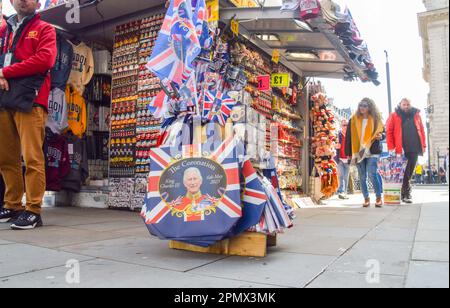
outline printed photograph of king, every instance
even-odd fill
[[[202,158],[193,158],[180,161],[174,164],[165,171],[161,177],[159,186],[161,196],[171,208],[181,211],[187,211],[192,213],[205,211],[214,206],[218,203],[225,193],[227,184],[227,177],[223,168],[218,164],[208,159]]]

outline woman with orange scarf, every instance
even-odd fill
[[[383,203],[382,198],[383,186],[382,179],[378,171],[378,162],[382,149],[381,140],[385,139],[384,128],[381,115],[374,101],[368,98],[364,98],[359,104],[357,112],[351,117],[347,130],[346,146],[345,151],[347,156],[351,158],[353,163],[357,164],[361,185],[361,189],[364,196],[364,207],[370,207],[370,201],[368,185],[367,179],[370,178],[374,186],[376,197],[376,207],[382,207]]]

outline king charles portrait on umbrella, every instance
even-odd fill
[[[185,170],[183,178],[183,184],[186,189],[186,195],[178,197],[175,201],[171,202],[170,205],[175,210],[183,212],[188,215],[199,215],[205,211],[209,210],[216,205],[219,200],[214,198],[207,194],[206,195],[202,193],[201,188],[203,184],[203,176],[198,168],[193,167]]]

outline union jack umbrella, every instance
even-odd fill
[[[225,237],[242,216],[241,196],[237,150],[238,143],[237,139],[231,138],[224,142],[211,153],[204,153],[203,145],[196,145],[182,146],[181,151],[176,147],[167,147],[155,148],[150,151],[151,169],[148,180],[148,193],[142,210],[141,215],[151,234],[163,239],[187,241],[198,244],[211,244]],[[218,187],[216,192],[206,194],[198,204],[190,204],[185,208],[180,208],[184,199],[174,195],[169,197],[167,193],[161,188],[160,183],[165,173],[192,162],[192,160],[220,166],[225,175],[225,185]],[[218,172],[209,175],[202,172],[202,176],[214,179]],[[206,203],[208,207],[201,209],[202,203]]]
[[[243,217],[239,221],[232,232],[233,235],[237,235],[245,231],[259,223],[263,214],[268,199],[261,182],[248,156],[241,165],[241,173],[244,179],[243,200]]]

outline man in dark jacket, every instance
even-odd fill
[[[49,71],[54,66],[57,54],[56,41],[56,31],[51,25],[42,21],[37,11],[40,7],[39,0],[11,0],[17,14],[7,19],[7,26],[0,31],[1,44],[0,49],[1,60],[0,67],[0,89],[3,93],[0,106],[4,106],[0,113],[0,140],[9,147],[0,152],[0,171],[4,179],[6,187],[5,202],[4,208],[0,210],[0,222],[10,222],[13,230],[25,230],[34,228],[42,225],[41,212],[41,205],[45,190],[45,161],[43,151],[44,136],[51,79]],[[25,181],[27,203],[24,209],[22,202],[24,187],[22,178],[21,155],[24,160],[26,168]]]
[[[394,113],[391,114],[387,122],[387,138],[388,150],[394,155],[398,155],[399,156],[404,154],[408,161],[407,167],[405,173],[402,188],[402,201],[409,204],[413,203],[412,198],[412,190],[411,181],[419,156],[422,156],[426,148],[425,129],[420,115],[420,111],[412,106],[410,100],[405,98],[401,102]]]

